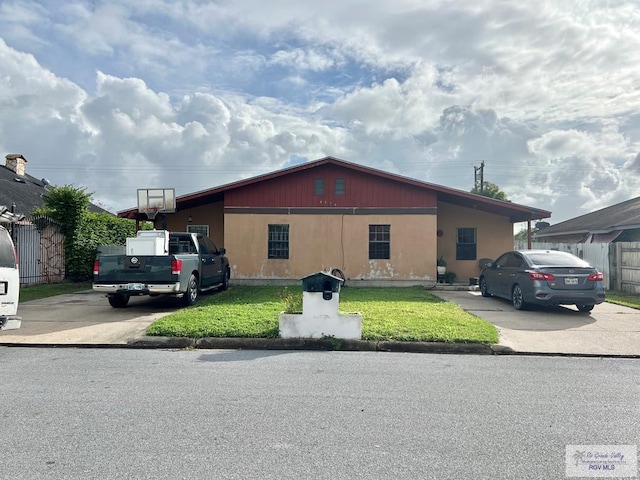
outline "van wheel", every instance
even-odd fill
[[[129,295],[119,294],[115,294],[113,295],[109,295],[108,298],[109,304],[114,308],[125,308],[127,305],[129,301],[130,297]]]
[[[580,312],[584,312],[587,313],[592,311],[594,307],[594,305],[576,305],[576,306]]]
[[[512,290],[512,304],[516,310],[527,310],[527,305],[523,297],[523,293],[521,288],[517,283]]]
[[[199,292],[199,286],[197,277],[192,273],[187,284],[187,289],[182,298],[183,304],[186,306],[191,306],[195,304],[197,300]]]

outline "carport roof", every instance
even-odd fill
[[[527,206],[490,198],[464,191],[422,181],[349,162],[332,157],[324,157],[324,158],[243,180],[177,197],[176,202],[177,210],[194,207],[224,200],[225,192],[264,181],[329,164],[351,169],[358,172],[383,178],[436,192],[438,201],[444,202],[489,213],[508,217],[512,223],[549,218],[552,212]],[[137,208],[119,211],[118,217],[146,219],[145,214],[138,214]]]

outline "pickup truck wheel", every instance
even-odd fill
[[[195,275],[191,274],[187,285],[187,289],[182,299],[185,306],[191,306],[195,304],[197,300],[199,292],[199,286],[197,277]]]
[[[108,298],[109,304],[114,308],[125,308],[127,305],[129,301],[130,297],[129,295],[120,294],[116,294],[114,295],[109,295]]]
[[[229,285],[230,271],[229,269],[226,269],[224,275],[221,288],[222,291],[226,291],[227,290]]]

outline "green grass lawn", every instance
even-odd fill
[[[621,305],[626,306],[631,308],[640,309],[640,295],[631,293],[623,292],[616,292],[606,291],[606,300],[607,302]]]
[[[340,313],[361,312],[363,319],[363,340],[423,341],[496,343],[498,339],[496,328],[491,324],[463,310],[455,304],[441,300],[421,287],[391,288],[343,288],[340,293]],[[182,336],[194,338],[211,337],[259,337],[274,338],[278,336],[278,325],[279,313],[284,310],[284,303],[277,293],[283,291],[283,287],[267,286],[237,286],[227,291],[202,297],[196,306],[178,311],[157,321],[148,328],[147,334],[159,336]],[[296,295],[301,295],[301,288],[289,287],[289,291]]]
[[[25,302],[58,295],[65,294],[74,293],[85,290],[91,290],[92,287],[90,282],[73,282],[65,281],[60,283],[40,284],[20,287],[19,302]]]

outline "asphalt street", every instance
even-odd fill
[[[517,356],[433,355],[363,352],[94,349],[0,347],[2,462],[0,477],[17,480],[48,479],[313,479],[565,479],[566,445],[638,445],[640,418],[640,364],[636,359]]]

